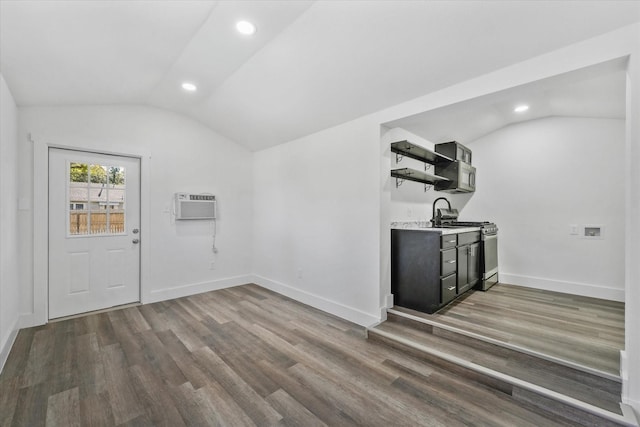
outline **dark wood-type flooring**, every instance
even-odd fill
[[[546,354],[618,376],[620,367],[620,350],[624,348],[624,303],[509,285],[497,284],[487,292],[471,291],[440,311],[432,315],[397,307],[395,309],[433,320],[468,331]]]
[[[516,402],[507,395],[378,343],[367,341],[362,328],[253,285],[247,285],[170,301],[134,307],[62,321],[20,331],[0,379],[0,426],[213,426],[218,425],[241,426],[324,426],[354,425],[373,426],[546,426],[567,425],[557,418]]]

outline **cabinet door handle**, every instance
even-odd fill
[[[448,243],[456,243],[456,240],[447,240],[449,241],[445,241]]]
[[[456,260],[450,260],[446,262],[450,264],[455,264],[456,262]]]
[[[446,288],[450,291],[451,291],[455,289],[455,286],[450,286],[452,287]]]

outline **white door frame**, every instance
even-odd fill
[[[48,215],[49,211],[48,194],[48,181],[49,177],[48,162],[49,148],[58,148],[102,154],[132,157],[140,159],[140,228],[145,237],[140,246],[140,299],[143,304],[149,301],[150,266],[149,261],[150,257],[148,240],[150,219],[149,211],[150,201],[149,191],[150,179],[150,153],[143,150],[138,150],[125,146],[113,146],[103,149],[57,143],[56,141],[46,141],[36,135],[29,134],[29,138],[33,145],[33,175],[34,181],[32,210],[33,214],[33,305],[32,314],[27,313],[21,316],[21,328],[46,324],[49,316],[48,311]]]

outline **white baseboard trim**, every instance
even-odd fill
[[[392,294],[387,294],[385,297],[384,302],[385,300],[385,308],[393,308],[394,304],[394,295]]]
[[[48,319],[44,318],[43,315],[35,313],[21,313],[18,322],[18,328],[20,329],[27,328],[44,325],[48,322]]]
[[[640,418],[640,401],[636,400],[628,400],[623,397],[620,406],[625,417],[632,420],[635,419],[635,424],[631,424],[636,426],[640,423],[638,421]]]
[[[372,325],[380,323],[381,319],[377,316],[339,303],[311,293],[307,292],[273,280],[268,279],[256,274],[253,278],[253,283],[265,288],[321,310],[352,322],[362,326],[369,327]]]
[[[565,281],[536,277],[505,273],[499,272],[499,282],[503,284],[510,284],[527,287],[565,293],[614,301],[624,302],[625,298],[625,293],[624,289],[614,288],[574,282]]]
[[[147,297],[143,299],[142,303],[145,304],[157,302],[184,297],[206,292],[252,283],[254,277],[249,275],[238,276],[210,281],[184,285],[157,290],[150,291]]]
[[[629,413],[634,412],[636,419],[640,419],[640,400],[629,398],[629,364],[627,352],[621,349],[620,354],[621,365],[620,369],[622,381],[622,395],[621,402],[622,400],[621,408]]]
[[[7,360],[12,347],[19,331],[18,325],[19,323],[19,318],[16,318],[11,328],[11,331],[7,338],[0,348],[0,373],[2,372],[5,364]]]

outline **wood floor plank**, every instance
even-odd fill
[[[415,358],[406,352],[366,340],[361,327],[254,285],[247,285],[168,301],[99,313],[20,331],[0,379],[0,426],[78,425],[87,426],[255,426],[438,426],[475,425],[564,426],[566,422],[459,375],[451,375],[436,364]],[[597,316],[607,319],[600,332],[612,332],[617,315],[581,299],[584,308],[566,317],[566,324]],[[571,303],[551,296],[519,291],[523,298],[541,304],[548,301],[560,307]],[[571,328],[577,334],[585,332],[578,326]]]
[[[28,355],[27,363],[23,375],[22,387],[27,387],[44,382],[49,375],[53,356],[51,349],[54,347],[55,339],[55,334],[46,328],[40,330],[35,333]]]
[[[113,415],[116,424],[121,424],[137,417],[145,413],[143,406],[140,403],[130,380],[128,368],[125,355],[119,344],[112,344],[102,349],[102,358],[104,365],[106,388],[109,395],[109,401]]]
[[[34,327],[20,330],[17,335],[0,377],[0,385],[3,380],[18,377],[18,375],[21,379],[25,372],[26,366],[28,362],[28,353],[32,345],[36,332],[43,328],[38,328]]]
[[[206,340],[207,344],[218,353],[232,355],[237,353],[252,354],[258,354],[262,357],[277,365],[287,367],[292,365],[296,362],[286,354],[283,348],[271,345],[268,341],[259,338],[253,331],[254,324],[244,318],[238,318],[233,321],[220,325],[207,323],[211,333]]]
[[[162,343],[166,350],[168,355],[174,359],[182,357],[191,354],[190,352],[178,338],[172,330],[169,329],[156,332],[158,338]]]
[[[316,417],[329,426],[354,426],[358,425],[356,421],[347,414],[338,408],[332,405],[328,398],[328,393],[315,393],[310,390],[304,382],[293,376],[287,371],[273,365],[266,361],[261,361],[260,365],[264,372],[274,381],[279,384],[282,389],[290,395],[295,397],[304,407]]]
[[[98,338],[100,347],[104,347],[118,342],[113,329],[111,322],[107,313],[100,313],[91,315],[85,317],[87,326],[89,332],[95,332]]]
[[[54,343],[52,359],[50,364],[51,368],[49,375],[51,379],[50,383],[51,393],[61,392],[73,388],[78,382],[77,376],[81,374],[76,368],[77,364],[76,339],[74,321],[56,322],[55,327]]]
[[[80,409],[81,425],[84,427],[91,427],[114,426],[116,425],[109,402],[110,398],[107,390],[97,394],[84,395],[80,394],[81,398],[80,403]]]
[[[17,400],[11,425],[12,427],[35,426],[44,426],[46,423],[46,415],[49,393],[49,385],[45,383],[39,383],[32,386],[21,388],[15,396]]]
[[[77,337],[75,341],[76,347],[77,370],[80,374],[77,378],[77,384],[80,388],[80,393],[83,397],[93,395],[99,395],[105,391],[105,378],[104,367],[96,333],[89,333]]]
[[[81,427],[79,393],[78,386],[65,391],[54,394],[48,398],[48,402],[46,416],[46,423],[47,427]]]
[[[13,377],[7,378],[0,381],[0,426],[11,426],[17,403],[16,397],[19,393],[21,380],[21,376],[15,376]]]
[[[233,396],[226,392],[222,385],[212,381],[211,383],[197,391],[201,404],[209,409],[209,411],[214,412],[218,421],[222,425],[237,426],[258,426],[263,425],[254,421],[240,405]],[[274,425],[272,424],[263,424],[266,425]]]
[[[124,316],[120,317],[111,316],[111,322],[113,330],[120,348],[125,356],[126,363],[128,366],[132,366],[145,363],[146,359],[145,357],[144,346],[141,336],[133,331]]]
[[[200,393],[197,392],[190,383],[186,383],[178,387],[171,387],[169,390],[176,404],[177,409],[180,413],[187,426],[192,426],[196,427],[205,426],[209,426],[216,427],[225,425],[223,420],[218,416],[218,412],[210,401]]]
[[[551,364],[544,360],[480,341],[473,342],[457,339],[460,335],[452,334],[442,334],[434,335],[411,327],[412,325],[401,322],[396,322],[396,316],[390,316],[390,320],[380,325],[376,329],[383,330],[433,349],[444,352],[488,368],[561,393],[619,414],[621,413],[619,405],[621,392],[619,383],[588,375],[581,371],[569,369],[561,365]]]
[[[147,331],[151,329],[151,327],[146,320],[137,307],[130,307],[120,310],[124,315],[127,322],[130,326],[132,330],[136,333]]]
[[[129,370],[136,394],[145,410],[147,418],[154,426],[176,427],[185,426],[185,424],[171,397],[164,392],[165,385],[159,377],[155,375],[154,369],[149,364],[132,366]]]
[[[328,426],[291,396],[281,389],[278,389],[266,398],[267,402],[273,406],[283,417],[284,425],[291,426],[326,427]]]
[[[166,316],[168,327],[178,338],[189,351],[195,351],[206,346],[206,344],[202,338],[208,334],[201,331],[202,334],[199,334],[194,325],[191,325],[188,319],[174,304],[166,309],[164,315]]]
[[[163,382],[175,385],[183,384],[187,380],[173,359],[160,339],[154,332],[148,330],[139,334],[143,347],[144,355],[146,360],[153,368],[156,374]]]
[[[164,313],[159,313],[154,305],[141,305],[138,309],[151,329],[157,332],[165,331],[168,327]]]
[[[257,425],[272,425],[282,419],[281,415],[265,402],[263,398],[253,389],[214,352],[210,348],[206,347],[193,352],[195,357],[206,371],[210,377],[214,378],[237,403]]]
[[[219,310],[216,309],[216,299],[210,296],[210,294],[206,294],[201,297],[195,298],[197,297],[190,298],[189,300],[203,315],[201,320],[205,320],[205,318],[210,318],[214,319],[217,323],[222,324],[230,321],[230,319],[222,314]]]
[[[619,376],[619,351],[624,348],[624,303],[509,285],[497,284],[487,292],[471,291],[437,313],[430,315],[398,307],[399,310],[502,341],[590,367]]]
[[[209,383],[206,371],[199,366],[198,363],[193,354],[189,353],[190,354],[180,357],[174,357],[173,359],[176,364],[192,388],[197,389],[204,387]]]

